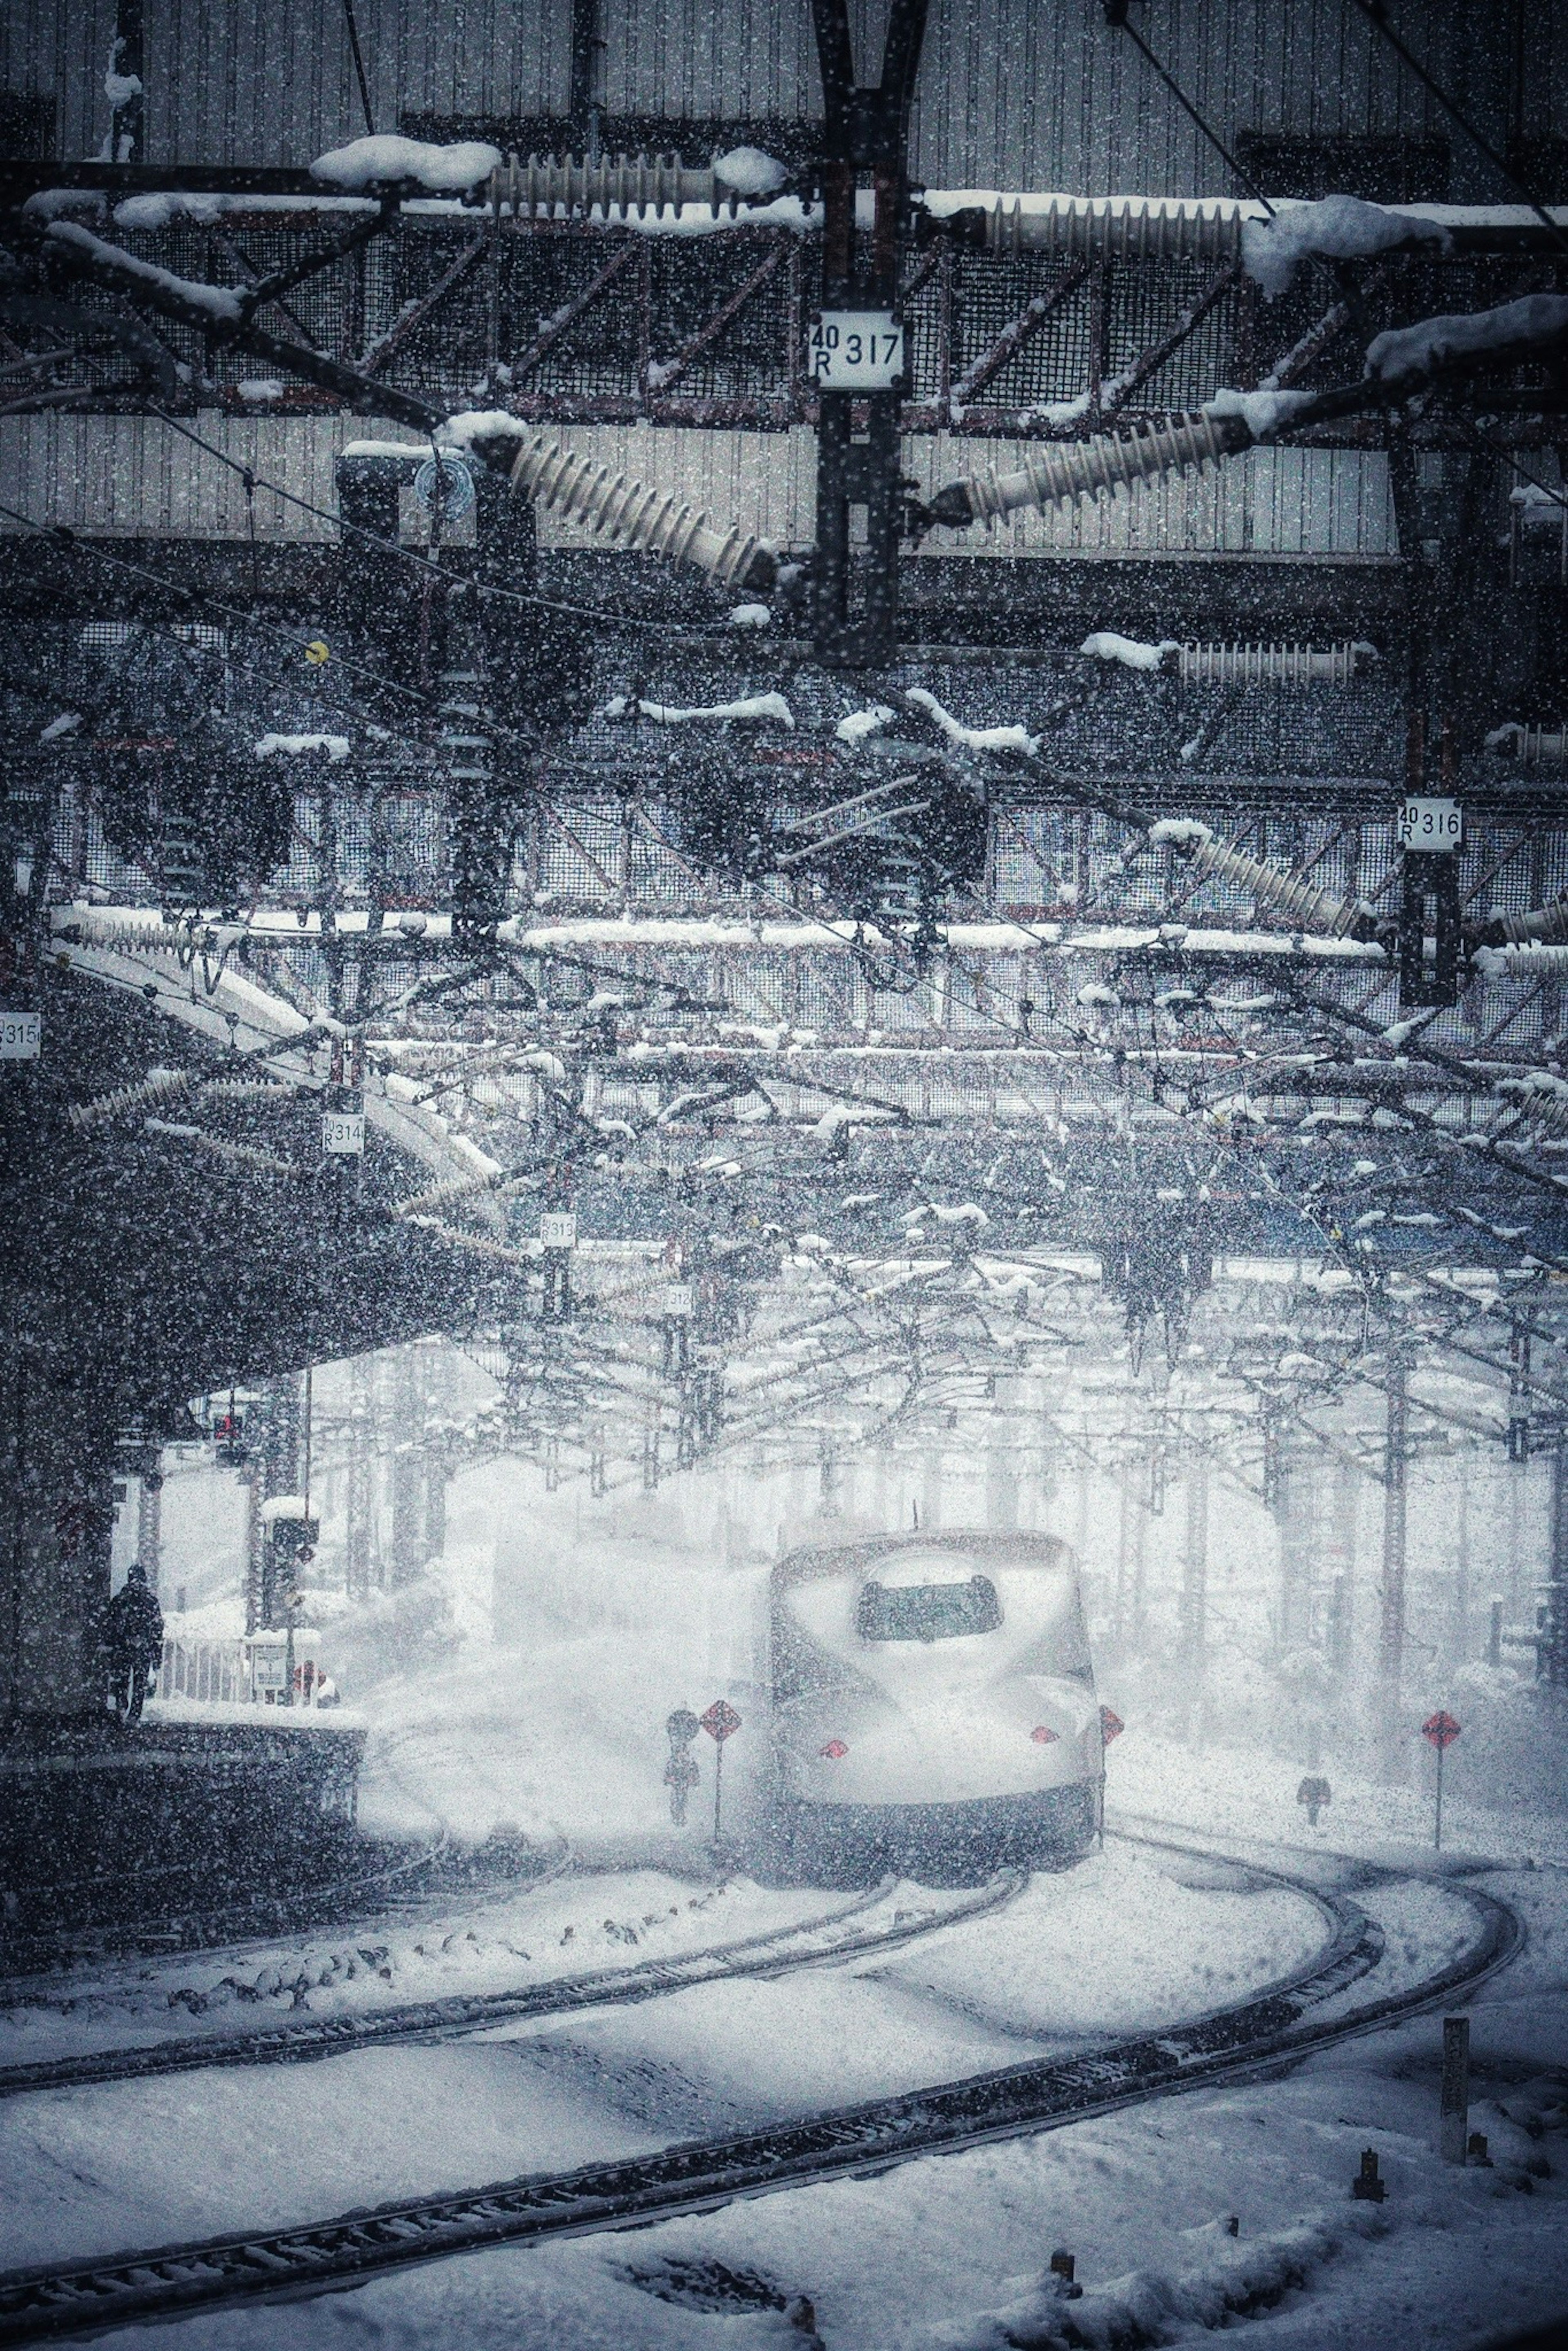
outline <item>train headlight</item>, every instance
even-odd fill
[[[845,1743],[835,1738],[828,1742],[820,1751],[823,1759],[838,1761],[847,1756],[849,1750]]]
[[[1053,1729],[1041,1725],[1034,1728],[1030,1735],[1033,1742],[1041,1745],[1056,1743],[1061,1736]]]

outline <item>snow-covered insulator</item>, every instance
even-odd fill
[[[509,472],[513,487],[561,517],[587,526],[601,537],[701,569],[725,588],[771,589],[777,580],[778,558],[763,542],[733,526],[723,531],[712,528],[706,516],[673,493],[661,493],[539,435],[521,446]]]
[[[489,180],[487,193],[491,207],[511,212],[513,217],[578,217],[596,212],[657,214],[687,204],[706,205],[715,215],[737,210],[743,192],[725,183],[713,166],[693,167],[683,164],[675,154],[621,154],[598,158],[529,154],[525,160],[513,152]]]
[[[493,1188],[501,1177],[501,1171],[481,1173],[448,1179],[399,1203],[393,1213],[400,1218],[426,1214],[461,1199]]]
[[[1497,916],[1488,931],[1500,944],[1521,945],[1534,942],[1556,945],[1568,944],[1568,898],[1561,898],[1543,907],[1515,914],[1504,914]]]
[[[1018,469],[999,474],[995,468],[943,487],[930,504],[933,520],[952,527],[1000,519],[1024,508],[1042,509],[1128,488],[1136,482],[1202,469],[1253,446],[1254,434],[1241,416],[1196,412],[1176,414],[1116,433],[1063,444],[1042,444],[1026,452]]]
[[[1529,1078],[1521,1080],[1503,1080],[1496,1091],[1507,1096],[1533,1124],[1554,1136],[1568,1134],[1568,1089],[1559,1090],[1561,1082],[1547,1079],[1544,1084]]]
[[[1488,747],[1530,765],[1568,762],[1568,726],[1549,729],[1540,726],[1527,726],[1515,722],[1497,730],[1487,737]]]
[[[1320,935],[1366,938],[1374,935],[1375,923],[1368,913],[1319,890],[1294,874],[1213,839],[1197,842],[1191,852],[1194,864],[1203,871],[1229,883],[1274,905],[1307,930]]]
[[[150,1134],[167,1137],[192,1144],[225,1164],[272,1176],[297,1177],[302,1171],[298,1164],[252,1145],[237,1143],[191,1125],[150,1118],[143,1122],[144,1131]]]
[[[162,1102],[204,1083],[210,1078],[210,1070],[201,1067],[156,1071],[142,1081],[115,1090],[89,1102],[71,1105],[67,1113],[69,1125],[80,1131]]]
[[[1043,209],[1027,207],[1025,198],[1002,196],[986,211],[986,240],[988,249],[1009,254],[1041,252],[1068,260],[1186,260],[1219,265],[1240,256],[1242,215],[1236,204],[1188,206],[1169,199],[1140,197],[1102,199],[1058,195]]]
[[[1320,648],[1296,643],[1195,643],[1181,644],[1178,658],[1179,675],[1185,683],[1241,684],[1265,681],[1293,684],[1314,682],[1343,684],[1354,677],[1363,661],[1375,658],[1375,649],[1361,642],[1344,642]]]

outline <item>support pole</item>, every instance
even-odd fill
[[[1189,1466],[1186,1485],[1186,1529],[1180,1624],[1184,1722],[1190,1736],[1201,1733],[1207,1656],[1207,1561],[1208,1521],[1208,1480],[1207,1461],[1196,1454]]]
[[[881,80],[875,87],[856,87],[846,0],[812,0],[824,102],[822,307],[891,312],[896,305],[899,250],[908,212],[907,153],[909,116],[920,59],[928,0],[891,0]],[[898,560],[903,509],[899,391],[822,392],[819,394],[817,535],[814,573],[814,632],[818,659],[833,667],[877,666],[892,660],[896,639]],[[866,513],[866,588],[862,610],[853,611],[851,580],[851,509]],[[856,185],[862,174],[872,180],[873,214],[869,251],[862,251],[856,234]],[[855,438],[856,415],[863,403],[867,437]]]
[[[162,1468],[154,1465],[141,1475],[139,1485],[138,1510],[137,1556],[144,1570],[149,1588],[155,1595],[160,1587],[161,1549],[161,1510],[163,1479]]]
[[[1406,1365],[1397,1356],[1390,1363],[1386,1390],[1383,1581],[1380,1652],[1380,1676],[1384,1736],[1391,1766],[1395,1759],[1406,1628],[1406,1573],[1407,1412]]]
[[[1568,1444],[1561,1436],[1552,1454],[1549,1579],[1537,1625],[1537,1678],[1552,1688],[1568,1688]]]

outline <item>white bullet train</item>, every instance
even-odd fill
[[[1065,1543],[1037,1532],[888,1535],[840,1547],[803,1549],[780,1561],[769,1577],[767,1677],[771,1740],[769,1840],[779,1873],[810,1883],[859,1883],[888,1867],[920,1877],[964,1876],[1004,1863],[1072,1859],[1089,1849],[1101,1825],[1104,1771],[1103,1719],[1096,1699],[1074,1555]]]

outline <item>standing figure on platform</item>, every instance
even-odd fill
[[[163,1636],[163,1618],[156,1597],[150,1587],[141,1561],[131,1563],[120,1591],[110,1600],[104,1614],[103,1653],[109,1678],[110,1703],[126,1723],[139,1720],[152,1674],[161,1656]]]

